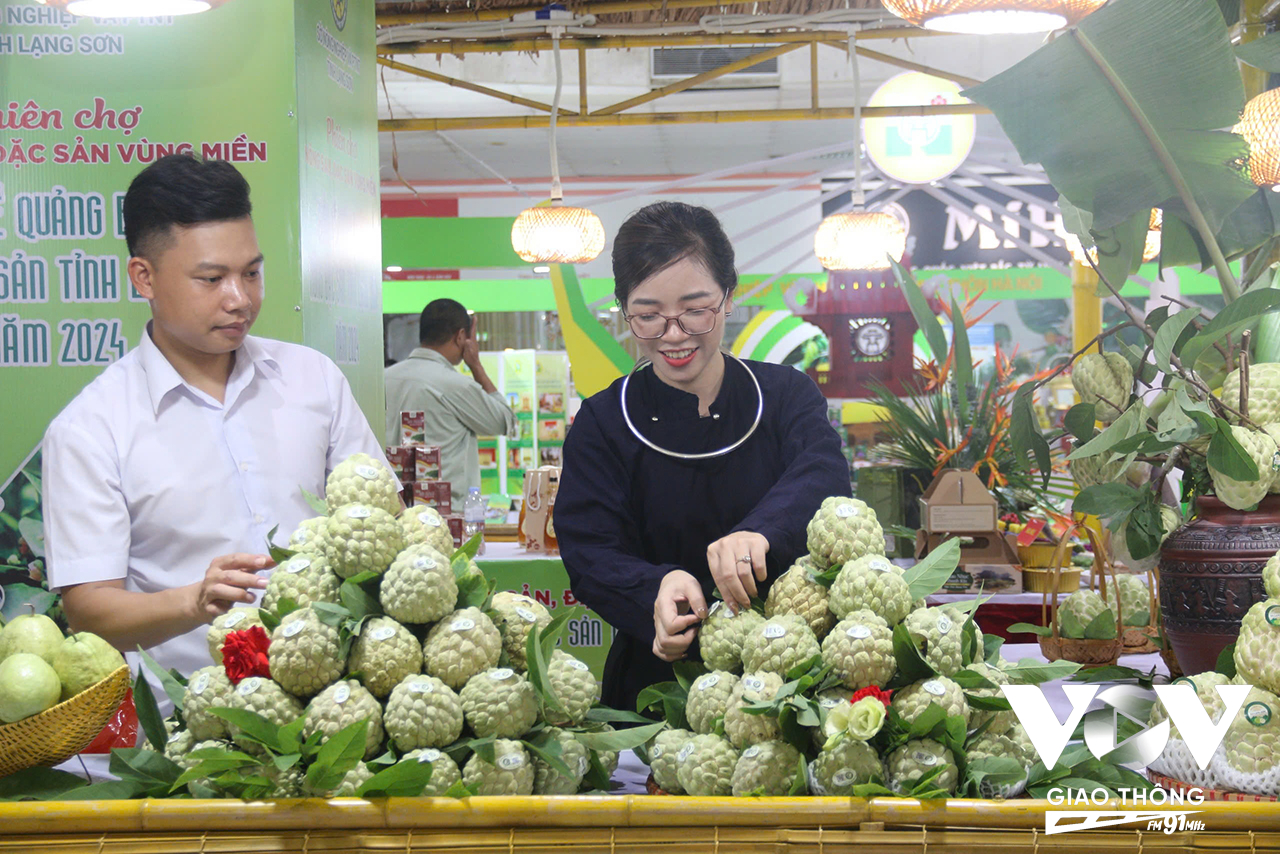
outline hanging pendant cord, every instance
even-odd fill
[[[851,28],[848,37],[848,52],[850,60],[853,86],[854,108],[854,125],[855,183],[852,200],[854,210],[861,210],[865,204],[865,197],[862,184],[862,142],[861,138],[862,110],[860,88],[860,77],[856,49],[856,30]]]
[[[551,196],[553,203],[561,202],[563,195],[558,164],[558,156],[556,130],[557,124],[557,116],[562,92],[563,78],[560,45],[560,33],[557,29],[552,34],[552,40],[555,76],[555,87],[549,122],[550,134],[550,154],[552,175]]]

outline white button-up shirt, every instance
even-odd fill
[[[327,474],[348,455],[361,451],[386,462],[381,447],[337,366],[320,352],[299,345],[249,336],[238,350],[222,402],[186,383],[154,344],[147,332],[139,345],[92,381],[49,425],[42,445],[47,561],[51,588],[124,578],[126,590],[149,593],[199,582],[214,557],[237,552],[266,553],[268,532],[278,525],[276,542],[283,545],[300,522],[315,515],[302,496],[302,489],[323,497]],[[162,665],[187,674],[211,663],[203,626],[147,650]]]

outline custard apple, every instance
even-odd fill
[[[1280,421],[1280,363],[1272,362],[1249,364],[1249,389],[1247,403],[1247,417],[1255,424],[1264,425]],[[1223,383],[1220,399],[1233,410],[1240,410],[1240,372],[1238,368],[1228,373]],[[1234,414],[1228,413],[1228,420],[1234,425],[1240,421]]]
[[[1275,422],[1263,425],[1262,429],[1276,442],[1278,447],[1277,456],[1273,457],[1271,469],[1272,473],[1271,482],[1269,488],[1269,493],[1276,493],[1280,492],[1280,422]]]
[[[164,749],[164,755],[172,761],[178,762],[183,757],[192,750],[193,745],[196,741],[188,729],[180,729],[169,733]]]
[[[327,790],[317,789],[307,784],[305,777],[302,781],[302,788],[305,794],[313,797],[328,798],[355,797],[359,787],[374,775],[374,771],[363,762],[358,764],[346,773],[338,784],[334,788]]]
[[[690,687],[685,710],[687,720],[694,733],[705,734],[713,731],[715,722],[718,718],[723,718],[731,696],[740,681],[737,676],[724,671],[713,671],[697,678]]]
[[[1141,578],[1135,575],[1117,573],[1113,584],[1108,580],[1104,599],[1113,613],[1119,610],[1124,626],[1148,626],[1151,622],[1151,597],[1150,590]],[[1119,592],[1119,605],[1117,601],[1117,588]]]
[[[813,579],[813,568],[811,558],[805,556],[774,582],[767,596],[764,609],[766,618],[787,614],[794,614],[804,619],[815,636],[820,639],[825,637],[835,622],[835,617],[828,607],[829,589]]]
[[[747,635],[755,628],[763,624],[764,618],[758,613],[750,609],[739,612],[736,616],[721,602],[716,602],[712,606],[708,615],[699,628],[699,643],[703,662],[710,669],[731,672],[742,670],[742,651]]]
[[[783,685],[783,678],[772,672],[754,672],[743,676],[731,693],[724,715],[724,733],[733,746],[740,749],[755,744],[782,737],[778,718],[767,715],[747,713],[742,707],[772,700]]]
[[[1108,462],[1109,452],[1096,455],[1072,460],[1068,460],[1068,468],[1073,479],[1079,488],[1083,490],[1088,487],[1116,481],[1125,470],[1127,459],[1123,458]]]
[[[1237,673],[1249,684],[1274,692],[1280,691],[1280,599],[1267,599],[1252,605],[1242,620],[1235,647],[1234,657]]]
[[[619,762],[619,751],[595,750],[594,752],[607,776],[611,777],[617,769]],[[610,725],[606,723],[599,723],[592,728],[592,732],[602,733],[615,732],[616,730]]]
[[[498,668],[488,670],[471,678],[459,693],[466,722],[478,737],[518,738],[532,728],[538,718],[538,699],[536,691],[530,682],[510,668]]]
[[[528,637],[535,625],[544,630],[551,623],[551,615],[543,605],[524,595],[503,591],[494,594],[491,601],[493,610],[502,618],[495,622],[502,636],[504,649],[513,668],[523,673],[527,671],[526,653]]]
[[[852,611],[827,635],[822,644],[823,663],[832,667],[832,675],[839,677],[845,686],[854,690],[870,686],[882,687],[892,679],[896,671],[892,631],[884,620],[869,611]]]
[[[424,671],[439,678],[454,691],[460,690],[472,676],[497,665],[501,652],[501,635],[489,617],[477,608],[468,608],[455,611],[431,628],[423,644]]]
[[[1020,760],[1028,767],[1038,760],[1038,754],[1030,738],[1021,723],[1015,723],[1004,735],[1018,748]]]
[[[970,707],[968,730],[975,730],[990,720],[990,724],[984,732],[993,735],[1004,735],[1017,721],[1016,715],[1011,710],[1001,711],[987,711]],[[964,669],[978,674],[996,686],[995,688],[968,688],[968,694],[989,699],[1001,699],[1005,698],[999,687],[1010,683],[1009,677],[1001,670],[978,660]]]
[[[969,707],[963,691],[957,683],[944,676],[935,676],[914,683],[893,693],[891,706],[906,723],[911,724],[930,706],[935,704],[942,708],[947,716],[958,715],[968,721]]]
[[[1250,430],[1238,425],[1231,428],[1232,434],[1248,456],[1255,462],[1259,473],[1258,478],[1252,481],[1236,480],[1218,471],[1211,461],[1207,466],[1212,481],[1215,494],[1221,501],[1233,509],[1246,510],[1255,506],[1269,492],[1274,474],[1272,467],[1273,459],[1277,453],[1277,443],[1268,433]]]
[[[318,602],[341,603],[339,592],[342,581],[331,569],[326,558],[318,554],[301,553],[287,560],[273,571],[263,595],[262,608],[275,614],[282,600],[292,600],[297,606],[304,607]]]
[[[401,511],[401,485],[398,479],[383,461],[362,453],[358,453],[345,458],[329,475],[326,482],[326,502],[329,515],[333,516],[339,508],[349,504],[360,504],[378,508],[393,516]]]
[[[1117,531],[1112,534],[1111,541],[1116,558],[1134,573],[1143,574],[1153,570],[1158,566],[1160,555],[1159,549],[1146,557],[1140,559],[1132,557],[1127,544],[1127,531],[1128,519],[1124,520]],[[1161,505],[1160,512],[1163,533],[1161,539],[1161,544],[1181,525],[1181,517],[1177,509],[1166,505]]]
[[[834,496],[825,499],[807,527],[807,545],[815,565],[822,568],[844,563],[871,554],[881,554],[885,548],[884,534],[873,509],[859,499]]]
[[[983,798],[992,799],[1007,799],[1016,797],[1024,791],[1028,779],[1027,766],[1022,760],[1019,748],[1013,741],[1002,735],[993,734],[987,731],[966,745],[967,761],[971,763],[985,759],[1013,759],[1023,766],[1019,779],[1013,780],[1002,777],[998,781],[992,777],[983,777],[978,784],[979,795]]]
[[[463,771],[463,780],[466,785],[477,787],[478,795],[531,795],[533,791],[535,772],[532,760],[520,742],[506,739],[499,739],[494,742],[495,762],[490,763],[477,754],[472,755],[465,765]]]
[[[556,648],[547,667],[547,686],[563,708],[568,721],[550,721],[556,723],[582,724],[588,712],[600,699],[600,686],[587,664]],[[558,710],[548,708],[545,713],[555,719],[562,715]]]
[[[305,770],[296,764],[286,769],[281,770],[273,763],[264,763],[261,767],[261,773],[275,786],[275,790],[270,796],[278,799],[307,797],[310,793],[305,784]]]
[[[678,782],[687,794],[695,796],[728,796],[732,794],[732,781],[739,754],[726,739],[713,734],[693,735],[676,754]]]
[[[285,617],[272,633],[268,654],[271,675],[275,682],[290,693],[300,698],[312,697],[343,675],[342,644],[338,629],[322,621],[314,609],[309,606],[293,611]]]
[[[406,547],[395,558],[382,577],[379,595],[380,601],[386,614],[401,623],[423,624],[436,622],[454,610],[458,594],[458,588],[452,568],[446,556],[430,545],[423,543]]]
[[[313,698],[307,706],[303,733],[305,738],[316,732],[321,732],[326,739],[360,720],[367,720],[364,758],[368,760],[377,755],[382,744],[384,735],[382,706],[372,694],[354,680],[344,680],[329,686]]]
[[[292,534],[288,542],[287,548],[296,552],[310,554],[323,554],[323,538],[327,523],[327,516],[317,516],[302,521]]]
[[[426,797],[441,797],[456,783],[462,781],[462,774],[455,761],[446,754],[435,748],[414,749],[402,755],[401,761],[415,760],[421,763],[431,763],[432,769],[431,776],[421,796]]]
[[[1201,769],[1188,748],[1179,730],[1170,722],[1169,738],[1161,754],[1148,765],[1150,769],[1193,786],[1205,788],[1217,788],[1219,782],[1213,770],[1213,762],[1206,769]],[[1176,679],[1173,684],[1190,684],[1196,692],[1198,698],[1213,724],[1219,722],[1226,706],[1217,691],[1217,686],[1231,684],[1225,675],[1210,671]],[[1158,700],[1152,706],[1148,727],[1153,727],[1169,718],[1162,701]]]
[[[398,517],[403,530],[406,545],[427,544],[448,558],[456,551],[452,534],[446,521],[436,509],[425,505],[418,505],[403,509]]]
[[[534,758],[534,795],[569,795],[576,794],[590,766],[588,749],[568,732],[551,726],[547,731],[560,747],[562,761],[575,775],[571,777],[567,777],[535,754]]]
[[[801,765],[801,754],[792,745],[780,740],[773,740],[752,745],[744,750],[736,763],[731,779],[733,795],[739,797],[752,795],[773,796],[785,796],[789,794]]]
[[[950,677],[963,668],[963,627],[966,617],[955,610],[944,607],[927,607],[910,613],[906,618],[904,624],[923,659],[940,675]],[[975,650],[981,650],[983,641],[978,636]]]
[[[838,619],[843,620],[853,611],[866,610],[878,615],[891,627],[902,621],[912,611],[913,605],[909,587],[903,576],[903,572],[882,555],[871,554],[844,564],[831,587],[829,606]]]
[[[1094,591],[1081,589],[1072,593],[1059,603],[1057,616],[1059,631],[1063,637],[1079,638],[1083,637],[1083,630],[1102,613],[1109,611],[1108,605],[1102,597]],[[1076,627],[1072,625],[1069,618],[1064,622],[1065,615],[1071,615],[1079,625],[1079,631],[1075,631]],[[1114,611],[1110,614],[1114,618]]]
[[[683,729],[669,729],[659,732],[651,741],[649,750],[650,766],[654,782],[661,789],[671,795],[679,795],[685,793],[678,779],[678,764],[677,756],[686,743],[693,737],[694,733]]]
[[[1280,550],[1268,560],[1262,568],[1262,578],[1267,598],[1280,599]]]
[[[958,781],[959,773],[952,751],[940,743],[929,739],[912,740],[890,753],[885,762],[887,787],[900,794],[909,793],[923,777],[941,766],[943,770],[929,782],[929,787],[943,790],[949,793],[953,792]]]
[[[365,571],[380,573],[385,571],[404,546],[403,531],[394,518],[384,510],[365,504],[349,504],[338,508],[328,519],[324,541],[325,555],[334,571],[345,580]]]
[[[235,607],[213,620],[208,629],[206,637],[210,654],[215,664],[223,664],[222,646],[225,642],[227,635],[234,631],[244,631],[256,626],[265,628],[257,609],[253,607]]]
[[[398,750],[405,751],[423,748],[439,748],[453,743],[460,735],[465,721],[460,698],[454,691],[437,678],[423,674],[415,674],[407,677],[393,689],[387,701],[383,717],[386,733]]]
[[[296,698],[272,680],[255,676],[243,678],[231,693],[229,707],[256,713],[277,726],[284,726],[303,716],[305,708]],[[232,739],[247,753],[258,755],[265,753],[265,749],[249,739],[236,726],[228,724],[227,728]]]
[[[190,738],[189,732],[183,731],[175,734],[175,736],[188,735],[187,739],[176,739],[172,737],[166,747],[165,756],[180,766],[184,771],[192,769],[204,760],[192,757],[195,752],[208,749],[231,751],[238,749],[230,740],[214,739],[199,741]],[[200,782],[209,783],[208,778],[204,778]]]
[[[847,705],[852,702],[853,690],[840,687],[825,690],[817,694],[815,699],[820,708],[822,720],[825,724],[827,714],[834,708],[838,706]],[[812,728],[811,739],[814,749],[820,751],[825,745],[827,738],[821,726]]]
[[[874,749],[865,742],[850,738],[840,740],[833,748],[821,750],[808,767],[809,787],[812,794],[822,796],[852,796],[854,786],[882,781],[884,772],[882,764]]]
[[[360,682],[376,697],[384,700],[395,687],[407,677],[421,672],[423,663],[422,651],[416,638],[409,630],[389,617],[374,617],[365,621],[360,633],[352,645],[347,663],[348,672],[359,675]]]
[[[1210,767],[1219,782],[1233,790],[1259,795],[1280,796],[1280,696],[1254,686],[1227,731],[1223,744],[1211,761]]]
[[[1082,402],[1095,404],[1095,419],[1104,423],[1113,422],[1128,406],[1134,377],[1132,367],[1123,355],[1113,352],[1088,354],[1078,358],[1071,372],[1072,383]]]
[[[784,676],[792,668],[820,655],[820,645],[807,623],[802,617],[790,614],[782,614],[766,620],[763,624],[748,633],[743,646],[742,661],[744,669],[749,672],[765,671]]]
[[[209,709],[231,707],[234,688],[221,665],[199,668],[191,674],[184,694],[183,715],[188,730],[195,741],[226,739],[229,735],[227,724],[223,719],[211,713]]]

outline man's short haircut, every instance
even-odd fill
[[[251,215],[250,190],[248,183],[232,164],[218,160],[202,160],[190,154],[174,154],[161,157],[137,175],[131,183],[123,201],[126,240],[131,257],[162,252],[174,226],[187,226],[240,219]]]
[[[442,298],[429,302],[421,312],[419,342],[426,346],[437,346],[447,343],[460,330],[471,328],[471,318],[462,304],[452,299]]]

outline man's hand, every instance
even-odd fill
[[[765,581],[767,572],[765,558],[770,546],[766,538],[756,532],[740,531],[730,534],[710,544],[707,550],[707,560],[713,579],[725,602],[734,614],[751,607],[750,599],[757,595],[757,581]]]
[[[470,329],[466,338],[462,344],[462,357],[463,361],[474,374],[480,363],[478,344],[476,336],[476,320],[473,315]]]
[[[653,646],[654,655],[669,663],[683,658],[697,634],[696,624],[708,614],[700,583],[690,574],[682,570],[675,570],[663,577],[654,607],[655,638]]]
[[[256,597],[252,591],[267,587],[267,580],[257,575],[258,571],[274,566],[274,562],[269,556],[241,553],[214,557],[201,582],[190,586],[192,601],[192,617],[207,624],[228,611],[237,603],[253,603]]]

